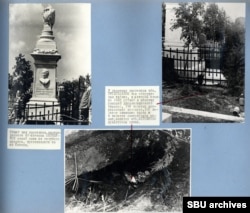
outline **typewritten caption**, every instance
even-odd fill
[[[107,86],[105,89],[105,124],[108,125],[159,125],[159,121],[160,109],[158,102],[159,102],[159,86]]]
[[[59,150],[61,147],[61,130],[57,129],[8,129],[8,138],[7,145],[8,149],[28,149],[47,150]]]

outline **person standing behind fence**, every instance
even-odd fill
[[[88,121],[89,123],[89,111],[91,107],[91,85],[89,84],[85,92],[83,93],[79,107],[80,117],[81,120]]]

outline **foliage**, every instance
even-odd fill
[[[63,86],[63,90],[60,94],[59,100],[60,100],[61,105],[62,109],[66,109],[67,108],[72,107],[72,114],[67,116],[71,116],[74,118],[78,119],[79,109],[79,105],[82,95],[86,89],[89,84],[90,86],[90,75],[86,75],[85,77],[81,76],[78,79],[70,81],[65,81],[60,84],[60,86]]]
[[[209,42],[218,43],[223,47],[222,52],[222,56],[218,62],[209,59],[205,61],[208,62],[207,66],[217,66],[217,62],[227,80],[229,91],[232,95],[238,95],[242,93],[244,87],[245,55],[245,28],[243,19],[239,18],[234,22],[230,21],[226,14],[225,10],[219,8],[216,3],[209,3],[205,9],[205,3],[199,2],[194,2],[192,3],[179,3],[179,7],[174,8],[176,18],[175,21],[170,29],[174,30],[181,27],[181,34],[180,39],[185,41],[185,45],[189,50],[190,44],[194,47],[211,47]],[[187,66],[188,56],[187,56],[184,68],[185,70]]]
[[[194,2],[192,3],[179,3],[179,7],[173,9],[175,10],[176,22],[172,25],[171,30],[178,29],[176,28],[181,28],[182,32],[181,33],[180,39],[184,39],[185,43],[185,45],[188,49],[187,52],[188,52],[185,63],[184,68],[186,70],[188,65],[189,49],[191,44],[193,47],[198,46],[199,42],[199,39],[202,32],[202,22],[201,17],[204,12],[204,9],[205,3],[199,2]]]
[[[16,64],[15,65],[12,69],[13,69],[13,73],[8,73],[8,80],[9,98],[10,102],[9,103],[9,121],[10,123],[22,121],[24,118],[24,112],[26,105],[26,104],[30,99],[32,96],[32,91],[31,87],[33,80],[33,71],[31,70],[31,66],[30,61],[26,60],[24,55],[23,54],[19,54],[15,59],[16,60]]]
[[[24,101],[24,104],[26,104],[30,98],[31,96],[31,85],[33,81],[33,71],[31,70],[31,66],[30,61],[26,60],[24,55],[20,54],[14,59],[16,60],[16,64],[13,68],[14,70],[13,74],[8,73],[9,89],[9,94],[12,100],[13,100],[16,95],[18,90],[20,91],[20,94]]]
[[[193,47],[197,47],[201,44],[204,44],[206,40],[219,41],[223,41],[225,33],[225,30],[227,22],[227,18],[226,13],[223,9],[219,9],[218,5],[214,3],[209,3],[205,10],[205,3],[199,2],[195,2],[191,3],[179,3],[179,7],[174,8],[176,19],[174,23],[171,28],[172,31],[180,27],[182,31],[180,39],[184,39],[186,48],[191,44]]]
[[[224,40],[225,34],[225,30],[227,22],[226,12],[222,9],[219,9],[218,5],[214,3],[210,3],[212,4],[209,4],[203,16],[204,24],[204,26],[203,31],[206,36],[207,40],[210,40],[216,42],[221,42]]]
[[[244,92],[245,64],[245,27],[240,23],[236,20],[235,23],[232,23],[228,26],[227,31],[227,35],[224,47],[224,53],[222,59],[222,70],[228,81],[228,85],[229,91],[232,95],[239,95]]]
[[[165,23],[166,15],[166,11],[165,13],[166,9],[166,4],[163,3],[162,6],[162,38],[164,38],[165,36],[165,25],[166,21]],[[162,39],[162,49],[164,49],[164,40]]]
[[[192,3],[179,3],[179,7],[173,9],[175,10],[176,22],[172,25],[171,30],[174,30],[178,28],[181,28],[182,32],[180,38],[185,40],[185,46],[189,47],[190,44],[196,47],[199,42],[199,38],[202,31],[202,22],[201,18],[203,13],[204,13],[204,9],[205,3],[201,2],[194,2]]]

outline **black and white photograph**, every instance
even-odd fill
[[[65,141],[65,213],[90,212],[182,212],[182,202],[183,196],[190,196],[190,176],[191,166],[190,157],[191,129],[171,129],[125,130],[81,130],[67,129],[64,131]]]
[[[90,125],[92,121],[91,92],[91,4],[87,3],[71,3],[67,4],[9,4],[9,60],[8,83],[8,124],[34,124],[69,125]]]
[[[174,123],[244,123],[245,117],[245,111],[244,107],[245,103],[245,3],[194,2],[176,3],[165,3],[162,4],[162,111],[163,123],[171,122]]]

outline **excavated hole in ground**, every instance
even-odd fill
[[[101,169],[94,171],[82,174],[78,176],[79,186],[77,193],[72,191],[72,184],[66,187],[67,192],[66,194],[70,197],[73,193],[80,200],[87,204],[89,202],[98,203],[96,202],[102,201],[102,196],[110,199],[110,202],[118,202],[123,201],[134,191],[139,188],[143,185],[148,183],[151,175],[151,167],[156,161],[164,156],[164,148],[158,145],[160,143],[153,143],[155,144],[150,146],[137,148],[128,153],[128,158],[123,161],[117,161]],[[128,178],[137,177],[139,173],[143,176],[141,180],[136,183],[132,181],[130,182]],[[150,180],[150,184],[152,184],[152,180]]]
[[[190,184],[190,144],[185,142],[179,142],[172,162],[167,168],[165,167],[154,173],[152,172],[145,182],[140,183],[135,187],[127,182],[123,172],[126,170],[134,174],[139,171],[150,171],[151,165],[164,155],[163,148],[159,147],[159,142],[146,148],[138,148],[137,151],[133,152],[133,163],[131,163],[131,155],[126,155],[129,157],[123,161],[117,161],[110,165],[100,170],[89,173],[82,174],[80,177],[90,180],[100,180],[103,182],[97,183],[92,183],[88,181],[79,180],[80,186],[78,192],[66,193],[65,205],[68,213],[85,212],[99,212],[101,211],[112,212],[123,210],[126,212],[136,209],[139,211],[166,212],[182,212],[182,202],[183,196],[189,196]],[[104,198],[105,203],[103,202],[102,197]]]

